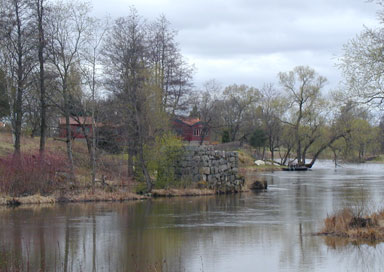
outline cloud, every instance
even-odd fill
[[[114,17],[127,15],[129,11],[129,6],[134,5],[142,16],[150,20],[155,18],[161,14],[165,14],[179,34],[177,38],[183,53],[197,68],[195,79],[197,86],[201,85],[203,81],[213,78],[217,79],[225,84],[232,83],[242,83],[259,86],[265,82],[276,81],[276,74],[280,71],[287,71],[298,65],[308,65],[318,70],[319,73],[328,77],[331,88],[335,88],[340,78],[340,74],[334,66],[336,56],[341,54],[342,45],[361,31],[364,25],[371,26],[378,25],[375,16],[377,5],[359,0],[329,0],[315,1],[293,0],[193,0],[133,0],[129,1],[119,0],[93,0],[96,15],[100,16],[107,11]]]

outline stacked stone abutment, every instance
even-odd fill
[[[205,184],[207,188],[215,189],[219,192],[236,192],[241,190],[245,180],[238,175],[238,152],[230,152],[214,150],[214,146],[185,146],[183,155],[176,165],[176,175],[183,180],[187,180],[201,184]]]

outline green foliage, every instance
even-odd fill
[[[255,129],[249,141],[249,143],[252,147],[257,148],[259,148],[265,146],[267,138],[265,133],[263,129],[258,128],[256,129]]]
[[[379,141],[378,137],[379,133],[377,127],[376,129],[371,126],[368,121],[361,119],[354,119],[351,123],[351,131],[345,140],[345,146],[343,154],[344,158],[350,161],[364,161],[369,153],[374,154],[378,151],[377,144]]]
[[[167,133],[156,137],[154,145],[150,147],[146,145],[145,152],[149,173],[155,178],[155,188],[166,188],[172,185],[176,185],[177,182],[175,174],[175,164],[179,159],[183,152],[182,146],[182,142],[179,137],[171,133]]]
[[[147,186],[144,182],[140,182],[142,183],[138,183],[135,188],[135,193],[140,194],[142,194],[146,192]]]
[[[227,143],[231,141],[230,132],[229,130],[224,130],[222,133],[222,143]]]

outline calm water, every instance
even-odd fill
[[[316,165],[314,170],[306,172],[279,172],[262,174],[269,182],[268,190],[257,194],[251,193],[237,195],[164,199],[128,203],[80,204],[23,207],[15,209],[0,208],[0,270],[21,268],[23,271],[230,271],[384,271],[384,244],[355,246],[342,240],[327,239],[310,235],[321,229],[322,219],[336,209],[347,206],[377,208],[382,207],[384,192],[384,165],[367,164],[361,165],[348,165],[335,169],[331,163],[322,162]]]

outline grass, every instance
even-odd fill
[[[254,166],[255,164],[254,162],[255,160],[249,152],[249,151],[248,151],[244,149],[238,151],[239,165],[241,167],[245,167]]]
[[[371,162],[384,163],[384,155],[379,155],[374,157],[373,156],[372,160],[370,160]]]
[[[353,212],[353,210],[349,208],[346,208],[324,219],[324,227],[319,234],[324,235],[331,236],[348,238],[353,240],[374,241],[384,241],[384,210],[379,211],[366,216],[361,215]]]
[[[250,148],[249,147],[247,148],[243,148],[238,150],[239,162],[239,168],[241,168],[255,172],[272,171],[281,170],[282,166],[277,165],[270,163],[266,162],[268,163],[264,165],[256,165],[255,163],[255,159],[252,155]]]

